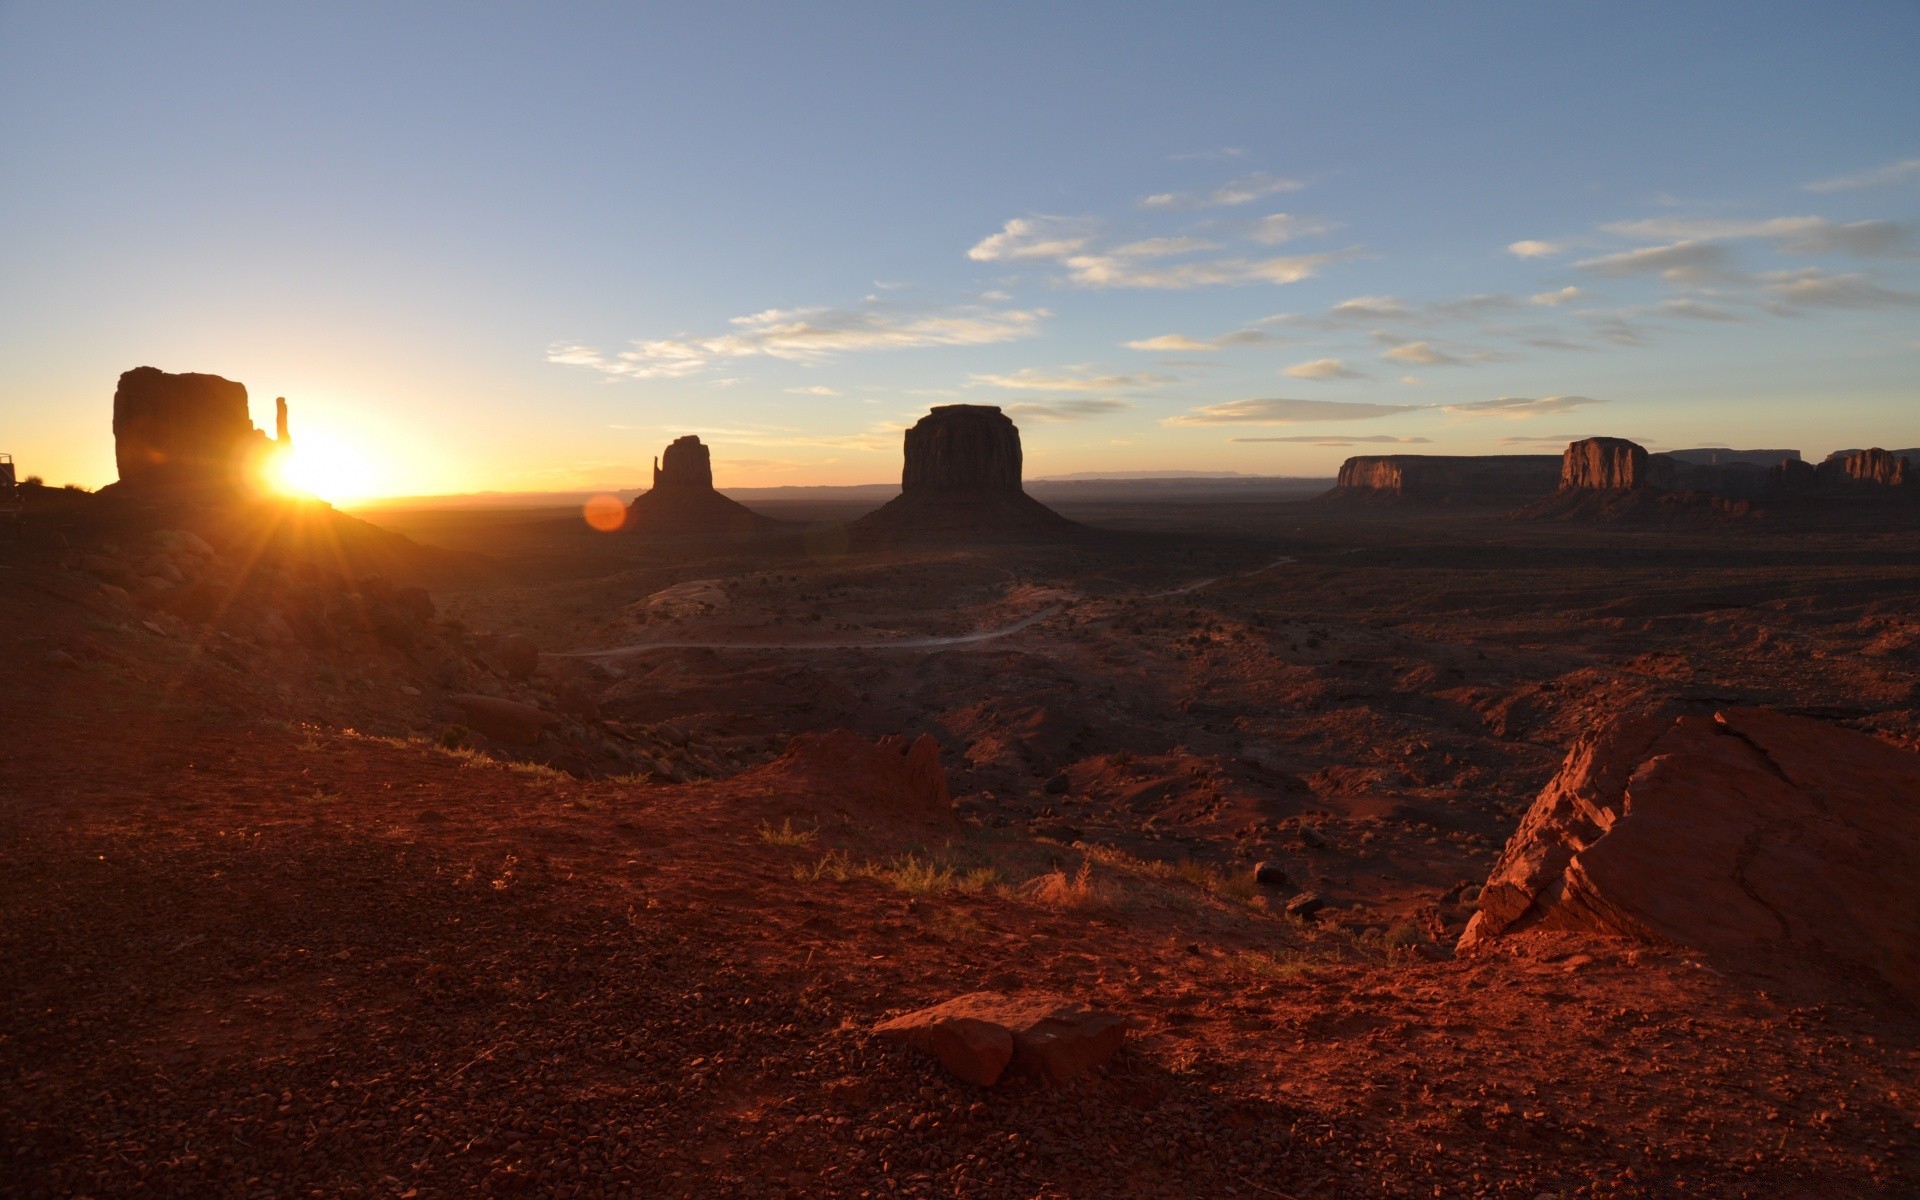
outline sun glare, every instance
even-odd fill
[[[374,473],[366,459],[348,447],[320,435],[303,435],[296,438],[291,453],[276,457],[269,482],[277,490],[289,495],[318,497],[336,503],[368,498],[374,494]]]

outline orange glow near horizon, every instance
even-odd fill
[[[590,498],[583,507],[583,517],[589,526],[599,532],[610,533],[619,530],[624,524],[627,508],[617,496],[602,494]]]

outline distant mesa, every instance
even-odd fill
[[[1561,475],[1561,457],[1553,455],[1500,455],[1480,456],[1388,455],[1350,457],[1343,465],[1329,499],[1520,504],[1552,493]]]
[[[1383,500],[1433,504],[1519,504],[1521,517],[1608,516],[1697,508],[1746,513],[1756,503],[1812,498],[1877,502],[1920,499],[1920,481],[1913,464],[1920,461],[1920,450],[1839,450],[1817,465],[1805,462],[1797,449],[1703,448],[1654,454],[1627,438],[1593,437],[1571,442],[1561,455],[1442,456],[1438,455],[1354,456],[1344,462],[1335,487],[1322,498],[1332,500]]]
[[[739,536],[776,528],[780,522],[753,511],[714,490],[710,449],[692,434],[675,439],[654,462],[652,488],[632,500],[622,528],[633,533],[656,536],[724,535]]]
[[[210,499],[261,487],[271,457],[290,449],[285,398],[276,401],[276,440],[271,441],[251,423],[246,386],[210,373],[169,373],[145,365],[121,374],[114,397],[113,428],[120,490],[147,496],[198,496]]]
[[[1018,427],[995,405],[938,405],[905,432],[901,495],[851,525],[850,533],[865,540],[997,540],[1069,535],[1083,529],[1025,493],[1022,484],[1022,451]]]

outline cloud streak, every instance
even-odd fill
[[[1276,398],[1259,398],[1230,401],[1206,406],[1167,418],[1161,423],[1171,426],[1195,426],[1249,424],[1285,425],[1320,421],[1367,420],[1397,415],[1416,410],[1425,406]]]
[[[1569,412],[1581,407],[1602,403],[1599,399],[1574,395],[1538,398],[1504,397],[1492,400],[1446,405],[1442,409],[1445,413],[1469,416],[1492,416],[1510,419],[1528,419],[1535,416]]]
[[[696,374],[721,361],[759,356],[810,364],[848,353],[936,346],[973,346],[1009,342],[1036,334],[1048,310],[996,309],[978,305],[942,310],[912,312],[877,308],[770,310],[732,319],[732,331],[712,336],[634,341],[629,349],[610,354],[579,344],[561,343],[548,348],[547,361],[560,365],[584,367],[618,378],[671,380]]]

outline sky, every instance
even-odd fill
[[[601,490],[644,485],[652,456],[684,432],[709,442],[722,487],[897,481],[901,430],[938,403],[1000,404],[1022,428],[1028,476],[1181,470],[1327,476],[1349,454],[1554,452],[1575,436],[1629,436],[1656,450],[1705,445],[1802,449],[1920,446],[1920,5],[1901,3],[1021,4],[105,4],[0,2],[0,448],[51,483],[112,481],[111,398],[118,374],[137,365],[220,374],[247,384],[259,424],[287,396],[296,445],[316,456],[329,498],[481,491]]]

